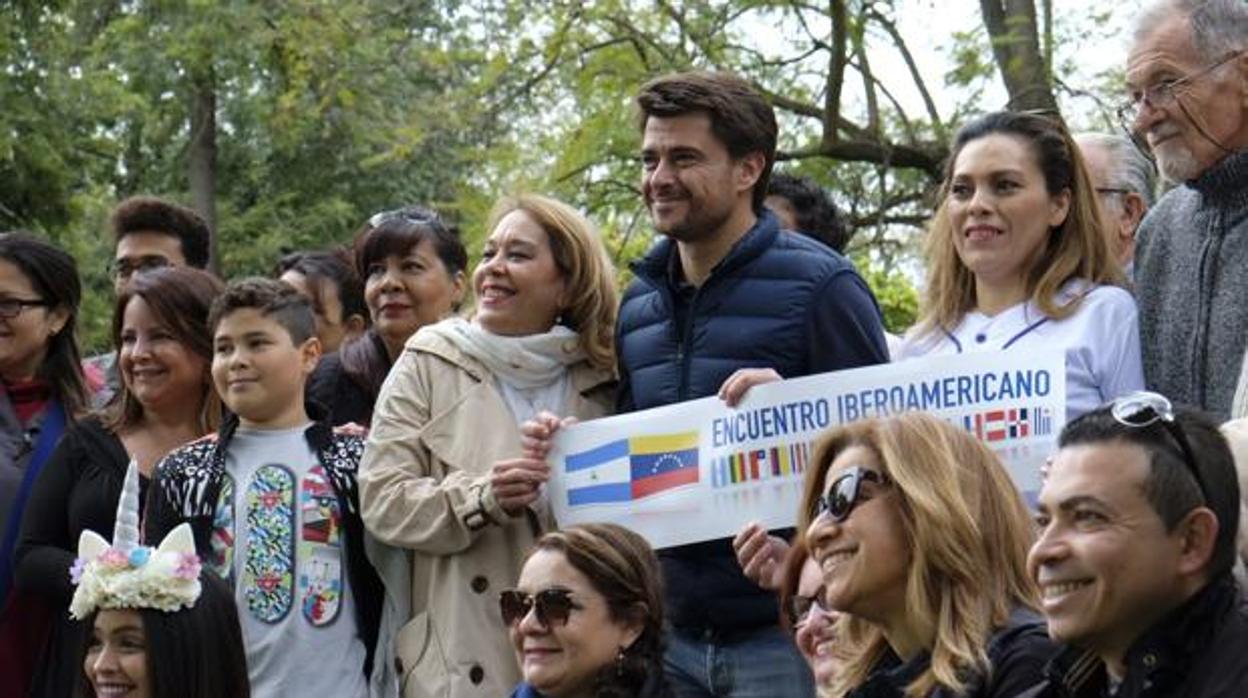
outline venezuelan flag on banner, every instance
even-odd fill
[[[634,500],[681,486],[697,483],[699,478],[698,455],[698,432],[686,432],[677,434],[636,437],[629,439],[632,483],[631,493]]]

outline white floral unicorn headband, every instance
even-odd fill
[[[132,460],[128,467],[118,507],[112,545],[95,531],[84,530],[80,536],[77,559],[70,570],[71,578],[77,586],[69,610],[73,619],[82,620],[98,609],[155,609],[168,612],[191,607],[201,594],[200,566],[190,525],[183,523],[174,528],[155,549],[139,545],[138,492],[139,488],[137,464]]]

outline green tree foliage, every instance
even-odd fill
[[[899,22],[908,5],[900,0],[835,0],[817,5],[778,0],[740,0],[712,3],[673,0],[521,3],[510,0],[303,0],[294,3],[271,0],[18,0],[0,5],[0,99],[0,227],[29,229],[48,235],[77,254],[89,287],[85,333],[90,350],[105,348],[109,305],[107,211],[132,193],[163,195],[203,207],[191,171],[204,153],[194,131],[196,104],[212,101],[210,209],[215,212],[221,270],[228,276],[268,272],[281,251],[345,242],[372,212],[415,201],[433,205],[460,223],[475,251],[489,206],[500,194],[529,189],[554,194],[582,208],[600,225],[621,271],[652,242],[639,190],[638,131],[631,100],[640,84],[659,73],[694,68],[731,70],[754,82],[776,105],[782,128],[780,168],[811,176],[832,191],[854,231],[849,251],[874,285],[894,331],[910,323],[915,311],[912,260],[952,127],[979,105],[982,85],[1006,70],[1009,93],[1052,101],[1047,69],[1034,70],[1035,56],[1064,66],[1060,48],[1066,34],[1047,25],[1048,0],[1037,14],[1034,0],[981,0],[986,25],[953,38],[952,68],[941,85],[926,85]],[[933,96],[946,87],[967,93],[951,113],[942,113]],[[879,72],[885,53],[905,70]],[[903,89],[919,99],[898,99]]]

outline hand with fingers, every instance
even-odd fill
[[[574,417],[560,418],[547,411],[542,411],[532,419],[524,422],[521,426],[521,438],[522,452],[525,457],[537,460],[545,460],[552,446],[554,438],[559,429],[575,424],[578,420]]]
[[[729,376],[721,386],[718,392],[718,397],[729,407],[736,407],[750,389],[754,386],[783,380],[782,376],[770,368],[743,368],[736,371]]]
[[[520,457],[496,462],[492,469],[490,477],[490,486],[494,498],[505,512],[512,516],[520,515],[524,508],[538,500],[541,486],[549,479],[549,467],[543,459]]]
[[[783,562],[790,548],[789,544],[781,538],[771,535],[758,522],[750,522],[733,538],[733,546],[736,557],[746,577],[762,588],[773,591],[779,590],[783,582]]]

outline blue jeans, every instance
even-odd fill
[[[702,698],[719,697],[742,698],[811,698],[816,695],[813,676],[790,637],[777,627],[771,627],[734,637],[728,641],[711,638],[695,637],[670,628],[667,633],[667,647],[664,659],[666,675],[674,698]]]

